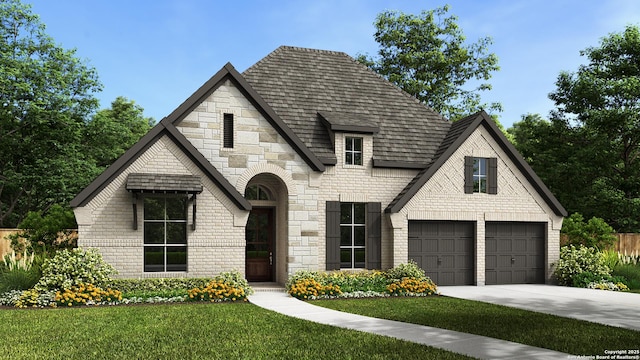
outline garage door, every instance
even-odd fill
[[[409,258],[415,261],[437,285],[473,285],[475,281],[475,270],[474,249],[475,227],[473,222],[435,221],[409,221]]]
[[[485,251],[486,261],[485,284],[499,284],[545,283],[545,235],[546,223],[497,222],[487,222],[485,235],[486,245]]]

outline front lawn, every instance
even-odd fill
[[[577,355],[605,355],[605,350],[618,349],[638,349],[640,332],[545,314],[480,302],[439,296],[432,297],[404,298],[325,300],[312,301],[312,304],[336,310],[374,317],[418,324],[496,338]]]
[[[206,303],[191,304],[82,307],[34,310],[0,310],[0,357],[8,359],[212,359],[413,359],[468,359],[461,355],[386,337],[353,331],[291,318],[245,303],[210,304]]]

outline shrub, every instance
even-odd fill
[[[378,271],[359,271],[355,272],[345,271],[335,271],[328,273],[320,273],[319,279],[322,284],[338,286],[343,293],[359,291],[364,292],[372,291],[375,292],[384,292],[388,281],[384,272]]]
[[[409,262],[400,264],[393,268],[386,271],[387,276],[389,279],[398,280],[405,278],[423,279],[427,278],[425,271],[419,267],[415,261],[409,259]]]
[[[216,276],[214,280],[225,284],[233,288],[242,289],[246,296],[251,295],[255,292],[253,290],[250,286],[248,282],[244,276],[237,270],[235,270],[228,272],[222,272],[220,275]]]
[[[640,289],[640,266],[631,264],[620,264],[615,267],[612,273],[613,275],[623,277],[627,279],[626,285],[631,289]]]
[[[71,287],[71,288],[56,292],[54,299],[57,305],[65,306],[88,305],[99,304],[103,302],[112,303],[122,301],[122,295],[120,291],[109,289],[104,290],[91,284],[80,284],[80,285]]]
[[[291,296],[301,299],[315,299],[321,297],[363,297],[399,295],[412,296],[437,294],[437,287],[433,282],[415,262],[411,261],[408,263],[399,265],[387,271],[337,271],[329,272],[301,270],[290,276],[286,285],[287,291]]]
[[[603,249],[611,245],[615,242],[616,238],[613,234],[615,233],[614,229],[606,223],[603,219],[597,217],[593,217],[585,224],[583,216],[579,213],[574,213],[569,217],[564,219],[561,231],[567,238],[567,245],[593,247]]]
[[[18,226],[22,231],[16,234],[9,236],[11,240],[12,248],[19,252],[26,250],[37,253],[50,252],[60,249],[70,249],[76,246],[77,242],[77,235],[75,231],[69,230],[77,227],[74,214],[72,210],[58,205],[53,205],[46,213],[36,212],[29,212],[25,218]]]
[[[600,252],[603,259],[604,264],[610,269],[612,269],[616,267],[620,262],[620,257],[619,253],[615,250],[607,249],[609,250],[604,250]]]
[[[598,277],[605,277],[609,275],[610,269],[606,266],[600,253],[595,249],[581,246],[577,248],[572,245],[561,247],[559,260],[555,265],[554,274],[560,285],[569,286],[573,286],[573,280],[575,276],[584,272],[589,272]]]
[[[409,277],[405,277],[400,280],[395,280],[387,286],[387,290],[391,295],[398,296],[402,295],[405,296],[410,296],[419,294],[424,295],[432,295],[437,293],[436,286],[431,279],[427,278],[422,279],[418,279]]]
[[[93,284],[97,286],[102,286],[109,283],[111,276],[117,273],[115,269],[109,264],[104,261],[100,253],[95,249],[80,249],[66,250],[66,249],[57,252],[53,258],[45,260],[42,271],[42,277],[34,288],[40,291],[48,290],[53,291],[68,289],[81,284]]]
[[[288,291],[290,295],[299,299],[315,299],[321,296],[336,296],[342,293],[339,286],[331,284],[324,285],[314,279],[299,279],[291,285]]]
[[[187,290],[198,287],[203,287],[213,280],[212,278],[145,278],[143,279],[111,279],[108,283],[108,287],[119,289],[121,291],[125,294],[132,293],[155,293],[174,292],[182,290],[186,294]]]
[[[25,252],[19,256],[14,252],[5,256],[3,263],[2,270],[0,270],[0,293],[12,290],[25,290],[33,287],[39,280],[41,276],[41,265],[45,256],[31,254],[30,256]]]

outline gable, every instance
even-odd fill
[[[145,155],[147,151],[159,141],[165,138],[177,147],[185,159],[190,159],[229,199],[234,204],[241,209],[250,210],[251,206],[249,202],[219,173],[217,169],[206,160],[202,154],[198,152],[195,148],[173,125],[161,122],[153,128],[137,143],[119,158],[71,201],[70,205],[74,208],[84,206],[98,195],[133,164],[136,160]],[[165,160],[157,159],[154,161],[160,161],[166,166],[171,165]],[[180,162],[174,164],[174,168],[179,168],[184,165]]]
[[[324,165],[315,155],[282,120],[279,116],[272,108],[235,69],[229,62],[223,68],[206,82],[184,102],[166,118],[162,121],[176,125],[178,125],[209,97],[214,92],[227,81],[231,81],[234,85],[243,95],[264,117],[271,125],[301,157],[313,170],[320,171],[325,171]]]
[[[516,180],[519,182],[528,184],[532,190],[532,195],[540,198],[542,203],[558,216],[566,216],[567,212],[510,143],[487,114],[483,110],[454,124],[438,151],[439,155],[431,165],[421,171],[387,207],[386,212],[393,213],[398,212],[408,204],[411,200],[427,183],[431,183],[434,176],[444,165],[457,169],[464,180],[464,159],[458,161],[453,155],[460,152],[461,147],[467,155],[471,155],[475,152],[480,157],[493,157],[500,153],[502,161],[501,168],[509,172],[522,174]],[[510,181],[516,181],[514,178],[498,178],[498,187],[505,187],[505,191],[511,188]],[[484,142],[476,138],[478,133],[483,133]],[[475,144],[476,149],[467,149],[468,144]],[[463,188],[459,188],[462,193]]]

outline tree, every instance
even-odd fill
[[[111,108],[98,111],[86,127],[85,146],[84,153],[95,161],[96,165],[101,168],[107,167],[133,145],[152,128],[155,122],[153,118],[144,116],[142,107],[123,97],[117,97],[111,104]]]
[[[565,122],[555,118],[550,121],[542,118],[539,114],[529,114],[522,116],[521,121],[515,123],[508,131],[512,136],[515,147],[536,173],[569,212],[580,212],[592,217],[597,215],[585,207],[585,199],[591,197],[591,179],[589,175],[595,172],[593,164],[588,161],[589,141],[581,133],[580,129],[572,128]]]
[[[584,215],[602,217],[619,232],[640,231],[640,41],[640,29],[636,26],[627,26],[623,32],[610,34],[606,37],[602,38],[598,47],[590,47],[580,52],[581,56],[586,56],[589,62],[585,65],[581,65],[575,73],[562,72],[556,82],[557,90],[548,96],[556,103],[557,111],[552,114],[555,122],[562,123],[581,137],[586,147],[577,152],[579,162],[573,165],[587,169],[582,175],[590,182],[590,196],[581,200],[589,211],[583,211]]]
[[[66,50],[55,44],[52,38],[45,33],[45,27],[27,5],[23,5],[19,0],[2,0],[0,4],[0,84],[0,187],[0,227],[15,227],[30,210],[45,210],[54,204],[68,202],[97,172],[95,165],[81,154],[82,137],[86,119],[99,105],[93,94],[101,89],[95,70],[76,57],[75,50]]]
[[[499,70],[497,56],[488,52],[487,48],[492,42],[491,38],[485,36],[474,43],[466,44],[464,34],[457,24],[457,17],[453,16],[445,17],[450,7],[446,6],[434,10],[424,11],[419,15],[406,14],[396,11],[384,11],[377,16],[375,23],[376,28],[375,39],[379,45],[378,58],[371,58],[365,55],[358,55],[357,60],[367,66],[438,112],[451,119],[456,120],[484,108],[488,110],[501,110],[501,104],[495,103],[488,106],[481,103],[479,92],[491,89],[491,85],[483,81],[490,79],[492,72]],[[465,88],[471,80],[480,84],[474,89]]]

